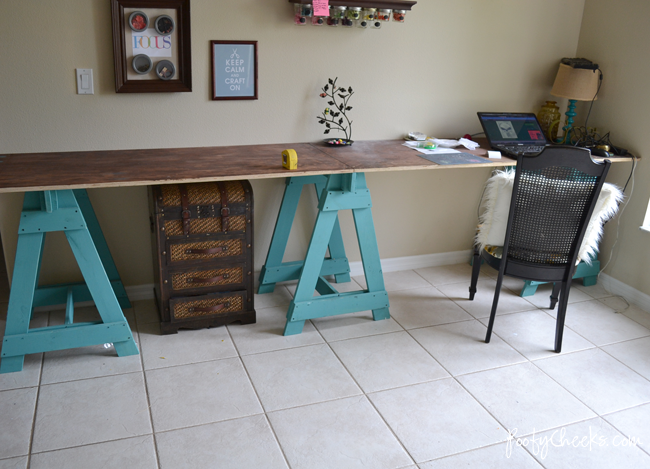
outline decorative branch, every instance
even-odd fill
[[[328,83],[322,89],[321,98],[330,98],[327,104],[332,107],[326,107],[321,116],[316,116],[320,124],[324,124],[326,127],[324,134],[329,134],[331,130],[336,130],[344,132],[346,140],[350,140],[352,135],[352,128],[351,130],[352,121],[347,117],[346,112],[352,110],[352,107],[347,104],[354,93],[352,86],[346,89],[343,87],[338,87],[336,83],[338,79],[338,77],[333,80],[328,78]],[[337,97],[342,101],[337,102]],[[343,124],[347,121],[347,127]]]

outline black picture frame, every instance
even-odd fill
[[[191,41],[190,14],[190,0],[111,0],[115,81],[115,93],[144,93],[167,92],[192,92]],[[127,18],[125,18],[125,9],[137,9],[147,13],[147,9],[173,9],[176,13],[176,23],[172,34],[176,42],[177,60],[174,61],[175,73],[172,79],[164,80],[156,78],[150,79],[129,79],[129,73],[131,65],[127,59]]]
[[[258,100],[258,54],[257,41],[238,41],[214,40],[210,43],[211,71],[211,100]],[[233,51],[234,58],[245,60],[241,64],[237,62],[228,64],[219,60],[220,53]],[[242,59],[244,55],[248,59]],[[241,89],[230,89],[239,87]]]

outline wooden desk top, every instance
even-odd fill
[[[358,141],[349,147],[329,147],[322,143],[296,143],[261,145],[133,150],[40,153],[0,155],[0,193],[45,190],[130,186],[226,180],[276,178],[280,177],[343,173],[432,169],[445,169],[513,166],[516,161],[505,157],[478,164],[456,165],[438,165],[419,156],[418,152],[402,145],[403,140],[386,140],[382,141]],[[288,148],[295,149],[298,155],[298,170],[288,171],[281,167],[281,152]],[[480,142],[484,147],[468,153],[483,157],[486,151],[484,142]],[[628,161],[629,158],[618,158],[617,161]]]

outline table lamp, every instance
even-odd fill
[[[573,124],[573,118],[576,116],[575,109],[577,101],[591,101],[597,99],[597,95],[599,84],[599,78],[600,74],[597,65],[591,64],[596,68],[579,68],[579,65],[575,67],[561,62],[551,93],[553,96],[562,97],[569,99],[566,124],[563,128],[564,132],[564,136],[556,141],[556,143],[566,143],[570,143],[570,135]]]

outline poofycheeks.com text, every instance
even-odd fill
[[[549,447],[563,447],[588,448],[590,451],[596,448],[609,446],[620,447],[633,447],[641,444],[640,438],[627,436],[617,435],[610,439],[606,436],[599,434],[599,430],[589,426],[589,435],[582,435],[568,436],[565,428],[558,429],[554,431],[549,435],[539,436],[533,431],[532,435],[520,438],[516,436],[518,429],[508,430],[508,434],[506,450],[506,457],[511,457],[513,446],[527,447],[534,456],[539,455],[543,460],[547,456]]]

